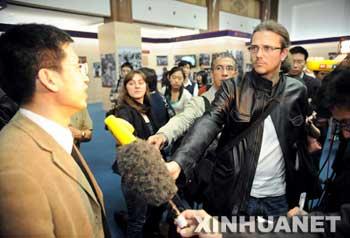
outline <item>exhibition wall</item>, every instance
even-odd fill
[[[142,43],[142,66],[147,67],[154,68],[160,76],[163,67],[171,68],[175,64],[174,57],[177,55],[196,55],[197,65],[193,70],[195,72],[199,70],[199,58],[200,54],[208,54],[211,61],[212,53],[222,52],[228,50],[235,53],[238,51],[242,51],[243,59],[243,71],[250,62],[249,54],[246,47],[247,38],[239,38],[226,36],[220,37],[167,43]],[[88,65],[90,82],[89,81],[88,99],[89,103],[100,102],[107,100],[106,96],[109,92],[110,88],[102,88],[101,78],[96,76],[93,65],[95,63],[100,63],[101,59],[101,56],[99,52],[99,43],[97,39],[74,38],[75,41],[74,46],[79,56],[86,56]],[[328,53],[338,51],[338,42],[327,42],[323,43],[300,44],[309,51],[310,57],[323,57],[324,59],[328,59]],[[164,63],[165,59],[158,59],[158,65],[157,62],[157,56],[166,56],[167,65],[159,65],[159,63]]]

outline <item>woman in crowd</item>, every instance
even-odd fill
[[[192,97],[191,93],[184,89],[184,83],[185,75],[183,71],[180,67],[174,67],[168,72],[169,86],[167,87],[162,90],[164,95],[171,106],[174,110],[176,114],[177,114],[183,111],[186,104],[190,99]]]
[[[157,131],[158,127],[155,122],[154,117],[151,112],[151,108],[149,96],[149,90],[145,75],[141,71],[135,70],[127,74],[123,83],[123,87],[118,99],[118,105],[115,110],[114,114],[118,117],[123,118],[133,125],[135,129],[134,135],[142,139],[146,139]],[[138,237],[143,237],[143,227],[146,221],[147,205],[144,201],[138,198],[137,195],[130,191],[122,179],[121,186],[126,201],[128,212],[127,237],[131,238]]]
[[[209,84],[208,86],[207,78],[208,74],[204,71],[201,71],[197,72],[196,76],[196,80],[198,85],[199,91],[198,89],[198,94],[199,96],[205,92],[209,89]]]

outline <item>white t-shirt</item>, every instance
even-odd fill
[[[285,171],[285,164],[282,151],[279,142],[274,125],[270,116],[268,116],[264,121],[264,126],[262,143],[260,152],[256,171],[250,195],[257,198],[270,197],[280,196],[286,194]]]

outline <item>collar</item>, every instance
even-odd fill
[[[264,92],[271,96],[275,95],[278,89],[282,89],[281,88],[284,83],[283,82],[285,81],[282,73],[281,72],[279,76],[280,78],[277,84],[273,86],[273,85],[272,81],[269,80],[262,77],[254,71],[250,71],[248,75],[249,75],[253,86],[256,89]]]
[[[214,100],[216,92],[217,92],[217,90],[214,85],[212,85],[209,90],[204,93],[203,96],[207,98],[209,101],[210,102],[212,102]]]
[[[38,114],[26,109],[20,107],[19,112],[21,113],[25,116],[31,120],[44,130],[50,135],[51,135],[56,142],[63,147],[64,150],[69,154],[71,154],[73,145],[73,137],[71,131],[67,128],[69,127],[64,127],[51,120],[48,119]]]
[[[298,76],[293,76],[288,74],[287,76],[293,78],[294,78],[302,82],[303,82],[303,79],[305,75],[306,74],[302,71],[300,75]]]
[[[184,87],[186,87],[193,84],[192,83],[192,82],[190,78],[189,78],[186,84],[184,82]]]

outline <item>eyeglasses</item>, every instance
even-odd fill
[[[251,54],[257,54],[260,48],[262,51],[262,53],[266,54],[270,54],[275,50],[280,50],[283,48],[281,47],[277,47],[266,45],[262,45],[261,47],[257,45],[251,45],[248,47],[248,51],[249,50]]]
[[[292,64],[293,62],[293,66],[294,64],[297,65],[301,65],[305,64],[305,60],[293,60]]]
[[[342,120],[340,121],[333,118],[333,121],[338,128],[343,129],[347,131],[350,131],[350,119],[344,120]]]
[[[235,69],[235,67],[231,65],[226,66],[218,65],[216,66],[215,66],[214,70],[219,71],[225,71],[223,70],[230,71],[234,71]]]

